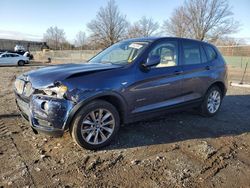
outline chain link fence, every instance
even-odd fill
[[[250,45],[238,45],[236,46],[217,46],[217,47],[222,54],[228,65],[229,69],[229,81],[231,81],[241,83],[250,83]]]
[[[246,83],[250,83],[250,45],[238,45],[236,46],[217,46],[219,50],[222,54],[228,65],[229,71],[229,81],[241,82]],[[90,58],[99,52],[100,51],[94,50],[60,50],[58,51],[48,51],[44,52],[40,51],[32,52],[33,55],[35,60],[46,60],[51,57],[52,62],[55,63],[60,63],[79,62],[88,60]]]
[[[37,51],[31,52],[33,55],[35,60],[40,61],[47,61],[49,57],[51,59],[53,63],[68,63],[81,62],[85,61],[89,59],[95,55],[100,51],[96,50],[55,50],[56,51],[52,50],[48,51]]]

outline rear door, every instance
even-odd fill
[[[178,74],[181,72],[181,68],[179,64],[179,40],[163,40],[155,44],[148,53],[145,54],[145,61],[149,56],[154,55],[160,55],[161,59],[160,63],[156,66],[148,68],[148,71],[143,71],[139,66],[136,73],[136,78],[137,82],[134,84],[133,91],[134,104],[133,106],[132,113],[142,112],[166,107],[174,105],[180,102],[178,97],[180,96],[181,92],[181,74]]]
[[[201,42],[189,40],[182,40],[182,54],[183,76],[183,80],[182,89],[183,101],[185,102],[202,98],[202,97],[206,91],[208,83],[210,79],[211,75],[211,67],[212,63],[208,60],[203,46]]]

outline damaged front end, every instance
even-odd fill
[[[67,121],[69,115],[75,104],[73,101],[67,99],[66,95],[68,88],[59,82],[55,82],[52,86],[49,86],[43,89],[34,89],[30,81],[21,78],[17,78],[15,82],[15,86],[16,102],[19,109],[24,118],[29,121],[35,133],[41,132],[57,137],[63,135],[65,128],[65,124]]]
[[[61,136],[65,130],[69,128],[71,122],[75,114],[82,105],[87,101],[89,96],[97,94],[98,92],[95,88],[91,88],[88,82],[83,88],[83,77],[93,73],[94,74],[98,71],[103,71],[122,67],[118,65],[87,63],[80,64],[74,64],[54,65],[30,71],[19,76],[15,81],[14,90],[16,98],[16,103],[22,114],[30,123],[35,132],[44,132],[51,135],[57,136]]]
[[[42,132],[56,136],[62,136],[65,127],[65,123],[67,119],[71,109],[74,107],[73,103],[67,100],[63,99],[59,99],[48,96],[38,95],[33,95],[30,104],[30,121],[33,128],[39,132]]]

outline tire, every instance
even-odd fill
[[[18,66],[24,66],[25,62],[23,60],[19,60],[18,62]]]
[[[211,117],[217,114],[221,106],[222,100],[223,98],[221,89],[217,86],[213,86],[209,88],[199,109],[200,114],[205,117]]]
[[[99,149],[105,146],[109,145],[114,138],[116,136],[120,126],[120,119],[119,114],[116,109],[113,105],[103,100],[96,100],[89,103],[79,110],[76,114],[74,118],[70,127],[70,133],[74,141],[81,147],[87,149],[94,150]]]

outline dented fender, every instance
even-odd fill
[[[68,116],[68,118],[65,122],[63,129],[65,130],[69,128],[70,124],[73,119],[74,116],[77,112],[80,109],[89,102],[99,98],[107,96],[111,96],[116,98],[119,99],[119,100],[121,104],[124,117],[128,116],[127,115],[127,103],[125,99],[121,95],[114,91],[106,90],[107,91],[95,90],[85,90],[85,91],[76,89],[78,90],[73,93],[77,95],[75,95],[70,96],[72,97],[71,99],[75,104],[71,110]]]

